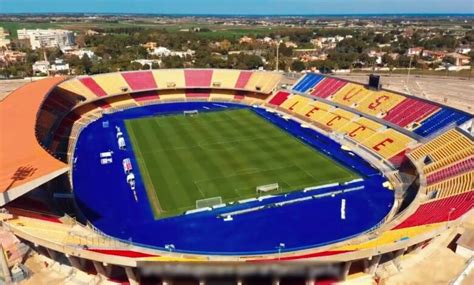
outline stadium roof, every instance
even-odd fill
[[[67,171],[67,165],[55,158],[40,146],[35,135],[35,127],[37,115],[43,101],[51,89],[66,78],[62,77],[54,77],[34,82],[26,85],[16,90],[0,102],[0,127],[1,131],[0,146],[0,205],[3,205],[59,175]]]

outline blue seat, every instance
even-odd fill
[[[312,73],[307,73],[293,88],[293,90],[304,93],[308,91],[311,87],[312,88],[321,81],[325,77],[318,74]]]

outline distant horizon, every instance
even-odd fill
[[[452,0],[448,1],[442,0],[400,0],[387,2],[382,0],[241,0],[234,2],[223,0],[120,0],[83,0],[79,1],[73,0],[68,1],[60,0],[0,0],[0,14],[67,14],[71,13],[80,14],[133,14],[174,15],[195,15],[248,16],[330,16],[335,15],[339,16],[350,15],[433,15],[437,14],[448,15],[462,14],[467,15],[474,15],[474,5],[472,0]]]

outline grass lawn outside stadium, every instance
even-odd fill
[[[249,109],[237,109],[224,111],[202,112],[195,116],[185,116],[181,114],[126,120],[125,123],[155,217],[159,218],[173,216],[195,208],[197,200],[221,196],[224,203],[258,196],[255,187],[266,184],[279,183],[281,193],[294,191],[308,187],[337,182],[348,181],[357,177],[355,173],[294,137]],[[278,194],[274,191],[268,194]]]

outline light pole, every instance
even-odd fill
[[[284,249],[286,245],[284,244],[286,243],[281,243],[277,246],[278,250],[278,260],[282,259],[281,258],[281,253],[282,249]]]
[[[279,69],[279,46],[281,42],[280,37],[278,34],[275,38],[276,38],[276,45],[277,43],[276,52],[276,70],[278,73]]]

